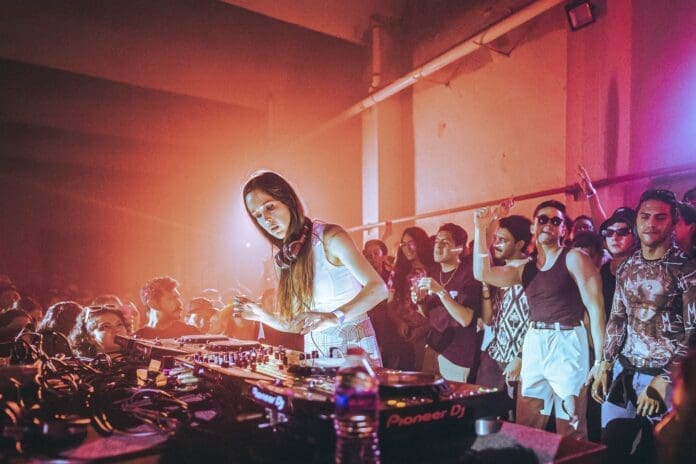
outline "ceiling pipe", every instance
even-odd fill
[[[559,4],[565,0],[537,0],[498,22],[479,32],[430,61],[370,95],[330,120],[322,124],[303,136],[288,145],[294,146],[299,145],[313,139],[324,132],[359,114],[378,103],[391,97],[412,86],[422,79],[432,74],[479,49],[521,25],[540,15]]]
[[[374,92],[381,86],[382,66],[382,58],[381,41],[382,27],[379,21],[373,18],[373,22],[371,32],[371,65],[372,69],[371,78],[371,83],[368,92]]]

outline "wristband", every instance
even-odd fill
[[[437,292],[437,296],[441,299],[445,298],[448,294],[447,290],[444,288]]]
[[[490,257],[489,253],[476,253],[476,256],[482,258],[488,258]]]
[[[344,322],[346,317],[345,313],[341,310],[339,309],[335,309],[337,310],[332,311],[332,314],[338,319],[338,323],[340,326]]]

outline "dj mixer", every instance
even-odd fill
[[[213,383],[235,382],[244,396],[266,410],[270,426],[288,422],[306,424],[329,419],[333,411],[334,385],[335,376],[343,361],[342,357],[320,357],[318,352],[306,353],[252,341],[240,340],[218,335],[196,335],[170,339],[144,339],[120,337],[119,342],[125,351],[135,352],[145,357],[166,360],[167,364],[190,368],[194,375]],[[412,428],[420,430],[445,425],[472,426],[474,419],[486,415],[500,415],[505,413],[504,405],[508,404],[506,393],[496,389],[489,389],[475,385],[448,382],[438,376],[422,372],[409,372],[377,368],[377,372],[380,388],[380,434],[399,433]]]

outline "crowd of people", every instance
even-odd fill
[[[135,335],[142,338],[172,338],[184,335],[203,334],[222,334],[241,339],[264,339],[264,335],[258,324],[232,317],[232,306],[223,304],[219,292],[213,289],[207,289],[184,305],[177,280],[167,276],[151,279],[141,288],[141,300],[138,304],[125,300],[114,294],[105,294],[96,297],[84,305],[74,301],[62,301],[51,304],[44,312],[42,305],[34,298],[21,295],[16,286],[7,279],[0,287],[0,296],[3,302],[3,307],[0,313],[0,344],[6,348],[2,351],[7,357],[17,336],[24,334],[34,335],[33,342],[41,345],[42,350],[51,356],[60,355],[92,358],[102,353],[114,355],[122,348],[114,341],[117,335]]]
[[[645,190],[635,208],[625,206],[606,216],[587,173],[579,167],[579,183],[589,203],[591,214],[569,219],[564,203],[554,200],[541,201],[530,218],[513,213],[514,200],[475,211],[473,241],[461,226],[445,221],[431,237],[420,227],[405,228],[393,255],[383,240],[367,240],[361,254],[343,228],[306,217],[300,198],[283,177],[267,171],[254,176],[244,187],[243,200],[251,221],[276,250],[277,287],[256,299],[237,295],[224,302],[219,293],[210,289],[190,300],[185,310],[178,282],[170,277],[157,277],[142,286],[139,305],[105,294],[84,305],[71,301],[54,302],[45,312],[35,299],[22,295],[7,278],[0,286],[0,341],[10,342],[23,331],[37,333],[46,351],[90,357],[119,351],[115,335],[168,338],[201,333],[222,334],[242,339],[256,339],[327,356],[350,345],[361,345],[374,365],[394,369],[431,372],[451,381],[473,383],[510,392],[511,419],[525,425],[607,443],[611,452],[624,458],[641,452],[629,430],[651,430],[660,419],[665,443],[688,439],[680,427],[694,422],[693,352],[696,334],[696,188],[687,191],[680,202],[671,190]],[[623,420],[633,425],[616,429]]]

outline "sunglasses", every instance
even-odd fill
[[[556,216],[552,217],[543,214],[536,217],[537,222],[541,225],[545,225],[550,222],[553,226],[557,227],[561,225],[564,221],[562,218]]]
[[[106,304],[104,305],[96,305],[88,306],[84,308],[87,314],[93,314],[105,311],[117,311],[118,309],[116,305],[110,304]]]
[[[624,227],[625,228],[613,229],[606,229],[601,232],[602,236],[608,238],[612,237],[616,235],[620,237],[624,237],[630,234],[631,234],[631,232],[630,228]]]
[[[650,200],[658,200],[671,205],[676,205],[677,202],[675,194],[671,190],[661,189],[652,189],[644,191],[640,198],[639,205],[645,201]]]

